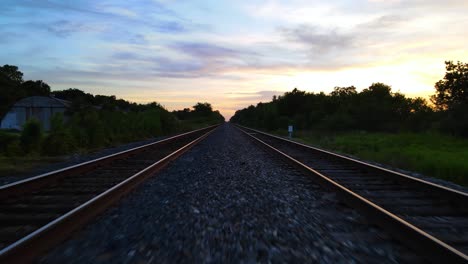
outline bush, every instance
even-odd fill
[[[15,141],[18,141],[19,139],[19,134],[17,133],[2,131],[0,131],[0,152],[5,152],[7,148],[7,146]]]
[[[42,146],[42,152],[44,155],[51,156],[63,155],[69,153],[75,149],[75,144],[72,136],[68,131],[64,130],[65,131],[54,132],[49,134],[44,140]]]
[[[41,125],[39,121],[35,119],[29,119],[24,125],[20,137],[21,145],[25,153],[35,152],[39,151],[41,145],[42,135],[42,129]]]
[[[42,153],[49,156],[63,155],[73,151],[76,147],[75,141],[70,132],[65,126],[62,114],[55,114],[51,120],[51,132],[46,137],[42,145]]]
[[[17,156],[19,156],[23,154],[23,149],[22,151],[20,140],[18,139],[11,142],[6,145],[5,152],[6,156],[12,157]]]

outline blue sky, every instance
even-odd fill
[[[333,87],[354,85],[362,90],[374,82],[384,82],[409,96],[428,96],[434,92],[433,84],[444,75],[444,60],[466,60],[468,37],[468,2],[455,0],[441,1],[430,0],[316,1],[189,1],[183,0],[103,1],[1,0],[0,5],[0,64],[10,64],[18,66],[27,79],[42,79],[54,89],[78,88],[96,94],[114,95],[131,101],[142,102],[158,101],[171,110],[192,106],[199,101],[207,101],[229,118],[236,109],[271,99],[272,95],[297,88],[309,91],[331,91]]]

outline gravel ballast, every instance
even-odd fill
[[[339,203],[333,194],[320,188],[310,178],[291,168],[260,148],[228,123],[215,130],[212,134],[165,169],[144,183],[114,207],[110,209],[67,241],[42,258],[40,262],[49,263],[211,263],[297,262],[346,263],[396,263],[421,261],[411,251],[393,241],[380,230],[367,224],[357,212]]]

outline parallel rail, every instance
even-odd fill
[[[74,231],[92,219],[142,182],[210,134],[218,126],[216,125],[167,138],[163,140],[69,167],[6,185],[0,187],[0,263],[18,263],[31,262],[39,255],[64,239]]]
[[[254,129],[238,126],[243,132],[268,150],[274,152],[306,173],[313,176],[313,179],[323,186],[335,192],[342,201],[355,208],[365,215],[373,223],[387,230],[390,234],[434,263],[468,263],[468,193],[455,190],[410,176],[317,148],[289,140]]]

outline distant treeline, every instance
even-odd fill
[[[432,96],[430,103],[422,98],[409,98],[398,92],[394,93],[388,85],[381,83],[375,83],[358,93],[354,86],[346,87],[335,87],[333,92],[329,94],[321,93],[309,93],[295,89],[280,96],[274,96],[272,102],[262,103],[237,111],[231,119],[232,122],[252,127],[269,130],[285,129],[289,125],[293,125],[298,129],[325,131],[349,131],[353,130],[391,132],[411,131],[418,132],[431,130],[438,131],[454,135],[468,137],[468,64],[446,61],[446,77],[435,84],[436,93]]]
[[[86,150],[164,135],[188,130],[217,123],[224,122],[224,118],[218,111],[214,111],[209,103],[198,103],[191,109],[170,112],[158,103],[138,104],[119,99],[114,96],[94,95],[75,89],[70,89],[51,92],[50,86],[42,81],[23,81],[22,74],[16,66],[6,65],[0,68],[0,118],[2,118],[14,103],[22,98],[30,96],[51,96],[71,102],[71,107],[63,114],[55,114],[51,120],[51,129],[48,133],[44,133],[38,120],[31,119],[24,126],[20,134],[12,132],[0,132],[0,155],[15,156],[33,153],[52,156],[65,154],[80,150]]]

